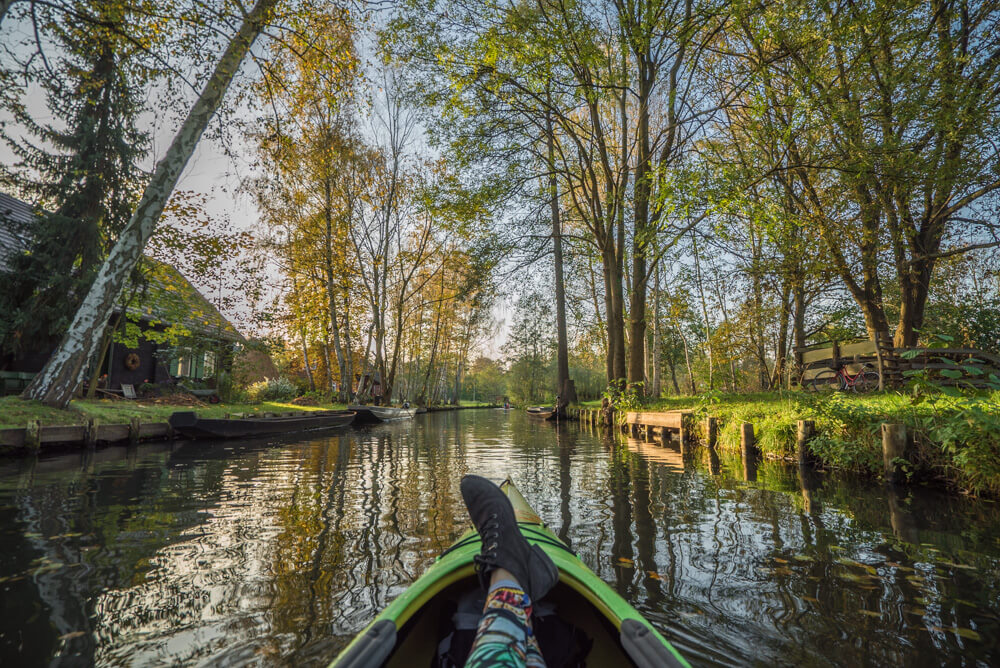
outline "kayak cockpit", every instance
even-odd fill
[[[372,625],[336,665],[357,668],[409,668],[413,666],[463,667],[473,641],[483,605],[484,596],[473,573],[444,586],[428,599],[414,602],[416,606],[398,631],[392,620],[383,620]],[[532,625],[549,668],[564,666],[652,666],[679,665],[647,628],[636,620],[627,619],[622,622],[621,630],[584,595],[562,580],[535,607]]]

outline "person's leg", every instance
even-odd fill
[[[511,573],[499,567],[491,575],[491,581],[482,619],[477,630],[476,637],[465,668],[521,667],[532,668],[544,668],[545,664],[531,626],[531,601]]]
[[[524,666],[541,667],[545,665],[531,626],[531,608],[533,600],[539,600],[558,582],[558,571],[551,559],[540,547],[531,545],[521,533],[512,504],[503,491],[489,480],[469,474],[462,479],[461,488],[463,499],[482,542],[481,552],[475,559],[481,585],[488,593],[484,611],[467,665],[477,668],[488,666]]]

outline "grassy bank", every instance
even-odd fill
[[[739,448],[739,429],[742,422],[753,423],[759,449],[768,457],[795,457],[795,426],[799,419],[815,420],[817,433],[810,445],[812,452],[828,465],[873,475],[881,474],[882,460],[880,425],[885,422],[906,424],[913,441],[906,458],[908,470],[916,477],[931,477],[973,492],[1000,496],[1000,392],[961,396],[933,395],[916,398],[907,394],[890,392],[870,395],[835,394],[818,396],[802,392],[718,394],[666,398],[643,406],[643,410],[693,410],[699,421],[706,416],[716,416],[720,423],[720,448],[731,449]],[[588,402],[587,407],[599,406],[600,402]]]
[[[175,411],[193,410],[203,417],[223,417],[228,413],[311,411],[345,408],[344,404],[332,404],[320,406],[300,406],[289,403],[263,402],[257,404],[225,403],[185,406],[181,405],[146,403],[142,401],[108,400],[73,400],[68,409],[63,410],[51,408],[35,401],[25,401],[15,397],[0,398],[0,428],[11,428],[24,427],[29,420],[38,420],[43,425],[60,425],[83,424],[87,418],[95,418],[105,424],[125,424],[134,416],[149,422],[164,422]]]

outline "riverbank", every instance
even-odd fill
[[[82,425],[92,418],[107,424],[128,423],[132,418],[153,422],[165,422],[174,411],[194,410],[203,418],[221,418],[233,413],[249,413],[334,410],[347,408],[345,404],[327,404],[312,406],[300,405],[284,402],[261,402],[256,404],[236,403],[220,403],[216,404],[200,403],[189,404],[157,403],[140,400],[74,400],[67,409],[52,408],[36,401],[26,401],[16,397],[0,397],[0,428],[24,428],[29,421],[38,421],[42,426],[59,425]]]
[[[717,417],[719,426],[718,443],[720,448],[735,451],[740,449],[740,428],[743,423],[753,423],[756,444],[764,457],[791,459],[796,457],[796,427],[799,420],[814,420],[817,435],[809,443],[810,452],[824,465],[879,477],[883,471],[881,424],[885,423],[904,424],[911,439],[902,469],[912,480],[931,479],[970,493],[1000,496],[1000,392],[958,396],[936,394],[919,397],[893,392],[868,395],[847,394],[817,395],[798,391],[787,392],[669,397],[641,406],[643,411],[691,410],[699,426],[706,417]],[[585,407],[599,407],[600,402],[586,402]]]

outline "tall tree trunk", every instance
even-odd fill
[[[305,371],[306,373],[311,392],[316,390],[312,369],[311,369],[305,330],[305,327],[300,327],[300,340],[302,351]]]
[[[442,271],[440,296],[438,301],[433,340],[431,352],[418,402],[425,404],[428,396],[429,384],[432,372],[436,363],[441,327],[441,319],[443,307],[445,290],[445,278],[444,273]]]
[[[661,355],[661,336],[660,317],[659,313],[660,309],[660,275],[659,262],[654,269],[654,293],[653,316],[652,351],[652,391],[651,393],[654,398],[659,398],[662,392],[661,367],[660,361]]]
[[[97,387],[107,354],[112,344],[114,332],[117,330],[121,323],[123,310],[114,319],[105,330],[97,361],[92,370],[87,390],[86,397],[91,400],[95,397]]]
[[[707,304],[704,292],[700,264],[699,256],[695,234],[692,229],[692,236],[693,252],[695,264],[695,274],[702,312],[705,331],[706,348],[709,366],[709,386],[710,390],[714,390],[714,362],[713,347],[711,341],[711,332],[707,310]],[[692,377],[692,386],[694,385],[693,376]]]
[[[110,318],[114,303],[131,273],[142,257],[142,253],[182,172],[209,122],[219,107],[230,84],[251,44],[259,34],[278,0],[259,0],[244,20],[237,35],[232,39],[200,96],[193,106],[162,160],[158,163],[135,212],[102,266],[62,340],[45,365],[22,394],[23,398],[37,400],[54,407],[64,408],[68,405],[101,341],[100,333]]]
[[[649,216],[650,172],[649,100],[654,76],[653,65],[648,60],[648,56],[640,48],[636,58],[638,81],[638,95],[635,180],[634,185],[634,212],[632,242],[632,274],[629,313],[629,353],[628,380],[630,384],[645,383],[645,360],[647,275],[646,252],[650,242]]]
[[[688,341],[679,325],[676,328],[680,337],[681,337],[684,349],[686,367],[689,379],[689,382],[692,394],[697,394],[697,388],[692,366]]]
[[[330,349],[329,334],[325,332],[322,348],[323,355],[324,369],[325,392],[330,392],[333,386],[333,376]]]
[[[791,289],[788,278],[783,281],[782,290],[780,298],[781,302],[775,353],[775,362],[769,388],[781,388],[782,382],[786,375],[788,351],[788,339],[790,315],[790,295]]]
[[[333,245],[336,237],[333,227],[333,193],[332,174],[326,173],[324,180],[324,219],[325,223],[324,256],[325,285],[328,309],[327,325],[323,328],[333,334],[333,345],[338,365],[338,374],[340,378],[340,389],[337,399],[343,403],[349,400],[349,392],[345,390],[345,386],[350,387],[350,373],[341,340],[336,294],[333,252]]]
[[[549,190],[554,259],[557,337],[557,392],[562,393],[568,386],[569,375],[568,358],[568,338],[566,328],[566,315],[561,224],[555,163],[554,133],[551,114],[547,113],[546,118],[547,147],[549,176],[548,180]],[[567,401],[576,399],[567,397]],[[561,411],[562,407],[556,407]]]

